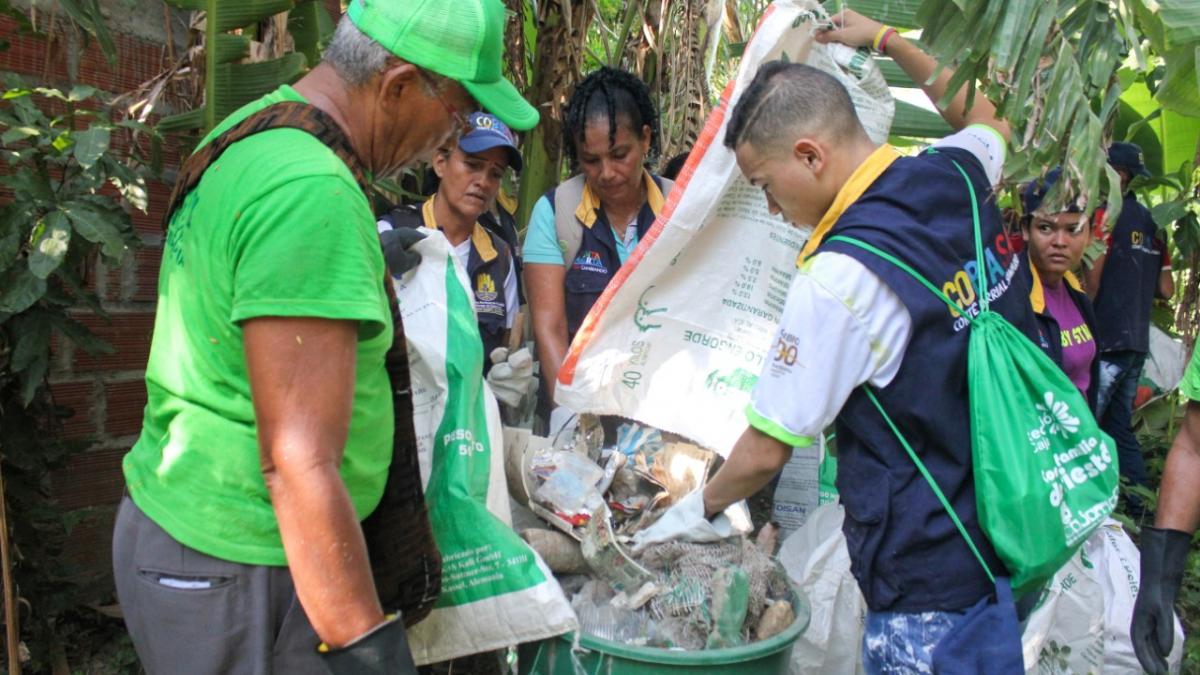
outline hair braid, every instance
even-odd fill
[[[591,122],[607,118],[610,143],[614,143],[618,120],[629,125],[630,131],[639,136],[644,125],[649,126],[651,131],[650,148],[644,161],[649,164],[658,156],[660,149],[660,132],[658,116],[646,84],[628,71],[604,66],[585,77],[575,88],[565,108],[563,116],[563,143],[570,165],[575,166],[577,159],[577,145],[582,142],[586,125]]]

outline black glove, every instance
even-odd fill
[[[1134,650],[1142,667],[1151,675],[1168,674],[1166,659],[1173,645],[1175,599],[1181,583],[1192,536],[1182,531],[1147,527],[1142,527],[1140,544],[1141,560],[1141,582],[1132,617],[1131,636]]]
[[[404,624],[397,614],[340,649],[328,649],[323,645],[319,651],[326,667],[332,675],[416,675],[417,670],[407,643]]]
[[[410,250],[413,245],[426,238],[426,234],[415,228],[402,227],[397,228],[383,232],[380,236],[385,261],[391,274],[395,276],[399,276],[415,268],[421,262],[421,257],[417,252]]]

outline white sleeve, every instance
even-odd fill
[[[518,285],[515,270],[515,264],[510,256],[510,262],[509,269],[504,282],[504,290],[506,310],[505,328],[510,329],[513,327],[519,307]]]
[[[381,219],[377,221],[377,231],[381,234],[388,231],[394,229],[392,224],[386,220]]]
[[[991,127],[983,124],[973,124],[951,135],[934,142],[933,147],[950,147],[962,149],[971,153],[980,161],[991,184],[996,186],[1001,180],[1006,153],[1006,143],[1000,133]]]
[[[812,257],[794,276],[779,328],[760,377],[752,393],[747,416],[752,427],[796,448],[810,445],[835,418],[854,388],[866,382],[881,388],[891,382],[898,371],[911,334],[912,320],[900,298],[877,276],[850,256],[826,251]]]

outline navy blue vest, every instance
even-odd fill
[[[484,227],[497,254],[489,262],[483,259],[473,243],[468,257],[467,276],[471,283],[479,330],[484,350],[484,372],[489,371],[492,364],[488,356],[495,348],[503,346],[506,328],[507,310],[504,286],[510,267],[512,256],[508,245],[496,233]],[[396,227],[419,227],[425,225],[420,205],[408,205],[397,208],[381,218]]]
[[[564,261],[567,266],[564,280],[568,343],[572,340],[592,307],[599,298],[621,265],[614,234],[602,208],[596,208],[597,217],[591,228],[580,225],[584,234],[579,249],[572,261]],[[648,202],[640,210],[634,225],[639,242],[648,231],[656,217]],[[557,188],[551,188],[545,195],[551,205],[555,205],[555,193]],[[661,190],[663,183],[659,177],[652,176]]]
[[[838,439],[838,488],[846,513],[844,528],[854,574],[871,610],[912,612],[964,610],[995,589],[931,489],[861,388],[852,393],[836,419]],[[844,235],[865,241],[908,263],[968,312],[978,313],[976,274],[987,274],[992,306],[1032,339],[1037,335],[1027,287],[1016,274],[1018,263],[1003,230],[990,185],[978,160],[966,150],[941,148],[914,158],[898,158],[837,221],[828,236]],[[973,480],[967,382],[968,320],[953,314],[946,304],[905,272],[861,248],[827,239],[818,249],[850,255],[883,280],[903,302],[912,318],[912,334],[896,377],[876,395],[938,483],[995,574],[1008,574],[979,526]],[[969,175],[979,201],[986,270],[977,269],[970,201],[966,183],[950,160],[956,160]]]
[[[1148,209],[1138,202],[1131,191],[1124,196],[1121,212],[1111,234],[1111,246],[1105,261],[1098,293],[1094,302],[1098,331],[1096,337],[1098,348],[1101,352],[1127,350],[1145,353],[1149,351],[1149,337],[1150,315],[1162,266],[1162,244],[1157,238],[1157,229]]]

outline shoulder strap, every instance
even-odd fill
[[[556,237],[563,251],[564,265],[569,268],[577,254],[582,244],[582,228],[575,216],[575,210],[582,196],[585,183],[584,175],[577,175],[560,184],[555,190],[552,207],[554,211],[556,232]]]
[[[302,130],[314,136],[338,156],[346,165],[365,194],[369,194],[367,172],[342,129],[330,115],[312,105],[293,101],[286,101],[271,105],[251,115],[244,120],[222,133],[188,157],[180,168],[163,221],[163,226],[165,230],[172,215],[187,195],[199,182],[204,172],[234,143],[254,134],[276,128],[290,128]]]
[[[837,235],[826,240],[831,242],[836,241],[848,244],[867,251],[892,264],[911,276],[949,306],[954,313],[966,317],[973,325],[974,319],[932,283],[908,264],[891,254],[863,241],[843,235]],[[957,161],[951,160],[965,181],[971,201],[975,245],[978,271],[976,275],[980,287],[978,291],[981,314],[989,311],[988,289],[983,258],[981,228],[978,204],[974,189],[965,171]],[[937,152],[932,147],[928,152]]]
[[[879,412],[921,474],[930,486],[941,504],[948,514],[963,538],[991,581],[995,584],[995,577],[969,534],[946,497],[924,464],[890,417],[886,412],[870,387],[863,385],[863,390]]]
[[[963,316],[973,323],[974,319],[961,308],[942,291],[912,267],[895,256],[872,245],[857,239],[843,235],[837,235],[826,240],[830,242],[842,242],[863,249],[892,264],[911,276],[950,307],[955,314]]]

